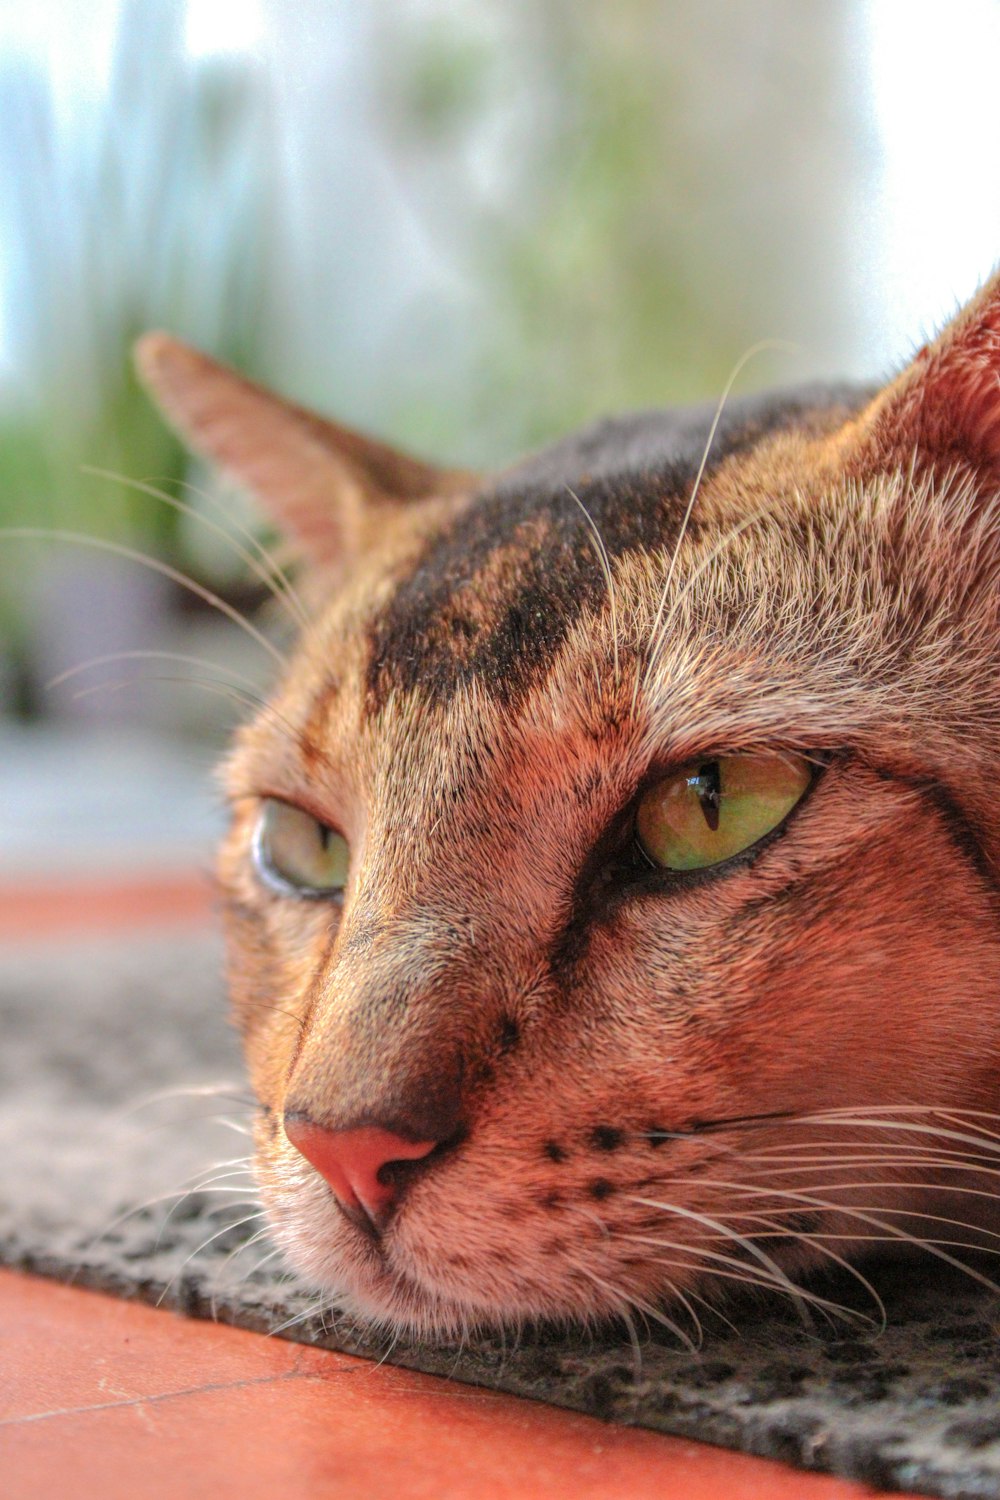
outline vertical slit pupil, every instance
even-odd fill
[[[693,782],[707,826],[713,832],[717,832],[719,825],[721,801],[721,775],[719,761],[714,761],[701,765]]]

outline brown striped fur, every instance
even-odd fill
[[[310,419],[158,335],[141,356],[147,377],[190,442],[252,484],[318,560],[329,590],[265,711],[239,734],[225,771],[234,817],[219,863],[228,909],[232,996],[261,1110],[257,1170],[275,1233],[297,1268],[367,1318],[437,1334],[546,1316],[587,1322],[636,1309],[684,1317],[685,1298],[747,1279],[769,1286],[887,1239],[986,1243],[997,1227],[985,1115],[996,1110],[1000,1033],[1000,802],[998,798],[1000,285],[996,280],[885,392],[815,391],[732,403],[714,435],[688,524],[683,523],[709,437],[711,410],[616,419],[488,481],[386,457],[388,450]],[[720,869],[682,877],[639,867],[631,851],[634,802],[652,777],[696,757],[753,749],[795,750],[823,760],[822,775],[779,832]],[[379,1241],[360,1233],[279,1126],[291,1108],[331,1126],[400,1118],[448,1145],[415,1179]],[[297,803],[348,838],[353,866],[342,902],[291,900],[262,885],[249,854],[262,797]]]

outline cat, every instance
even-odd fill
[[[815,1267],[855,1264],[876,1245],[919,1245],[950,1262],[996,1244],[1000,803],[995,791],[1000,734],[1000,275],[885,389],[817,388],[732,400],[719,407],[612,417],[492,477],[429,465],[287,403],[165,334],[147,334],[136,353],[141,377],[187,444],[254,493],[303,556],[312,612],[266,707],[237,734],[223,773],[233,819],[220,856],[232,1001],[256,1097],[256,1171],[274,1235],[299,1273],[371,1323],[432,1339],[550,1319],[585,1325],[642,1312],[671,1318],[745,1283],[810,1296],[802,1276]]]

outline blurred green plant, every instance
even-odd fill
[[[735,6],[691,0],[623,0],[611,7],[602,0],[485,0],[468,8],[427,0],[419,7],[379,13],[380,119],[408,198],[469,293],[467,375],[442,419],[415,381],[399,419],[400,430],[436,432],[447,419],[501,459],[610,411],[716,397],[740,355],[763,338],[798,337],[802,329],[787,322],[792,287],[780,240],[791,231],[838,317],[830,288],[838,252],[821,174],[823,127],[837,93],[844,14],[785,0]],[[765,353],[749,373],[754,385],[775,379],[781,362]]]
[[[184,53],[184,0],[123,0],[107,86],[100,95],[65,103],[39,59],[7,56],[0,63],[0,235],[4,264],[3,333],[16,384],[0,398],[0,525],[58,527],[92,534],[169,555],[176,545],[177,514],[136,490],[83,472],[87,466],[170,487],[183,477],[187,460],[134,381],[129,350],[137,334],[162,325],[248,370],[259,366],[268,328],[275,247],[267,92],[249,59],[227,56],[194,61]],[[8,637],[23,638],[25,552],[8,544],[0,553]]]
[[[291,394],[428,454],[483,468],[609,411],[717,396],[738,358],[761,339],[799,336],[818,281],[834,329],[845,321],[833,289],[848,227],[826,157],[845,55],[846,11],[786,1],[641,0],[482,0],[336,6],[325,0],[263,0],[264,58],[234,52],[195,60],[185,48],[186,0],[119,0],[120,25],[107,87],[61,98],[40,61],[0,59],[0,251],[5,351],[13,360],[18,388],[0,401],[0,524],[63,526],[154,550],[211,579],[227,576],[222,556],[188,550],[196,532],[147,496],[80,472],[86,464],[138,480],[177,482],[186,461],[135,386],[127,352],[136,333],[160,324]],[[0,548],[0,639],[12,630],[27,549]],[[750,382],[774,379],[775,360],[755,359]],[[843,135],[836,136],[836,182],[845,182]],[[280,206],[273,130],[281,126]]]
[[[534,446],[602,412],[681,399],[720,387],[740,349],[753,341],[723,289],[710,289],[696,247],[697,163],[666,147],[673,131],[681,139],[691,48],[648,50],[657,7],[648,0],[631,0],[613,13],[587,0],[555,0],[541,8],[525,0],[492,0],[459,17],[439,11],[410,30],[386,27],[386,114],[395,147],[416,174],[431,178],[445,155],[464,157],[471,192],[462,221],[453,225],[455,253],[477,265],[492,298],[483,318],[491,344],[470,387],[472,425],[493,427],[498,442]]]

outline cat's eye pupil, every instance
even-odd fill
[[[643,795],[636,809],[634,829],[638,846],[652,865],[675,871],[695,870],[721,865],[752,846],[778,827],[802,798],[812,781],[812,765],[806,756],[792,753],[750,752],[694,762],[654,783]]]
[[[266,798],[263,803],[253,845],[253,857],[258,872],[265,884],[280,894],[310,898],[337,897],[346,886],[350,864],[350,853],[346,838],[335,829],[301,808],[276,798]]]
[[[721,798],[721,778],[719,762],[714,760],[699,767],[696,777],[690,779],[690,783],[697,793],[701,809],[708,828],[715,833],[719,827]]]

